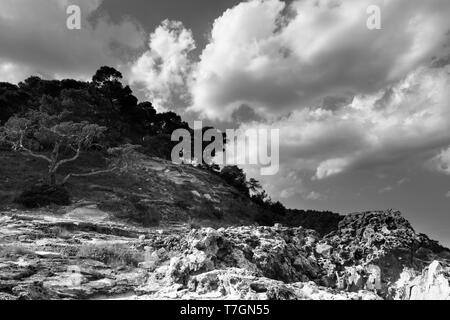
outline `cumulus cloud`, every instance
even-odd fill
[[[450,146],[449,148],[441,151],[440,153],[430,160],[429,165],[432,169],[450,176]]]
[[[199,112],[212,119],[229,119],[235,110],[244,104],[255,106],[257,112],[272,116],[284,115],[291,111],[321,103],[324,98],[338,94],[344,98],[360,93],[373,93],[402,78],[412,70],[431,57],[446,41],[446,31],[450,29],[450,22],[447,14],[450,9],[450,2],[443,0],[420,1],[402,0],[393,1],[371,0],[351,0],[347,1],[327,0],[294,1],[290,6],[279,0],[254,0],[242,3],[227,11],[214,22],[210,42],[204,50],[196,67],[191,88],[193,103],[190,109]],[[366,26],[368,16],[366,10],[369,5],[379,5],[382,13],[382,30],[369,30]]]
[[[74,0],[37,0],[33,1],[21,0],[1,0],[0,21],[0,70],[5,71],[0,73],[0,81],[18,82],[31,75],[38,75],[50,78],[74,77],[84,79],[89,78],[96,69],[103,65],[117,66],[123,63],[127,55],[142,47],[145,39],[144,34],[139,26],[130,19],[125,18],[119,23],[114,23],[106,16],[99,16],[95,19],[91,19],[92,14],[100,7],[101,0],[90,1]],[[81,30],[69,30],[66,26],[67,13],[66,8],[70,5],[78,5],[81,10]]]
[[[320,108],[308,108],[296,111],[284,118],[264,124],[257,124],[260,127],[280,129],[280,153],[281,171],[287,172],[295,170],[309,176],[310,181],[319,181],[354,170],[369,170],[379,167],[404,167],[409,165],[418,168],[423,167],[428,156],[450,145],[450,110],[449,106],[450,96],[450,76],[447,69],[433,69],[421,67],[411,73],[397,83],[371,95],[363,94],[355,96],[351,103],[336,110],[328,110]],[[433,159],[434,167],[450,175],[450,149],[446,149]],[[274,190],[285,190],[290,183],[281,177],[270,182],[280,184],[273,187]],[[254,125],[248,124],[240,127],[246,130]],[[398,183],[400,185],[407,181],[404,176]],[[282,196],[287,197],[293,194],[286,191]],[[389,98],[386,98],[386,91],[390,91]]]
[[[150,40],[148,46],[148,50],[133,63],[130,74],[130,82],[136,87],[141,89],[146,97],[159,109],[178,109],[186,106],[189,96],[187,89],[187,84],[191,69],[191,62],[189,55],[195,48],[195,42],[191,31],[184,28],[181,22],[165,20],[150,36]]]

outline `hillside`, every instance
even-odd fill
[[[113,220],[118,220],[144,226],[158,223],[163,225],[173,223],[199,222],[225,225],[230,224],[252,223],[258,220],[258,216],[263,210],[215,174],[187,165],[178,166],[160,158],[147,156],[138,153],[132,168],[123,173],[117,172],[79,178],[73,177],[66,187],[70,193],[73,206],[93,205],[109,214]],[[46,163],[38,159],[29,158],[16,153],[4,151],[0,153],[0,206],[7,207],[21,207],[11,202],[28,186],[45,181],[43,175],[46,170]],[[101,169],[105,166],[103,158],[95,153],[88,153],[79,160],[61,168],[61,177],[70,172],[85,172]],[[56,208],[48,208],[61,214],[64,209]]]
[[[24,157],[16,153],[2,151],[0,158],[2,207],[0,214],[0,299],[212,299],[411,299],[434,298],[445,299],[450,297],[449,275],[450,251],[424,235],[416,233],[400,213],[392,211],[359,213],[343,216],[332,213],[319,213],[292,210],[280,219],[286,227],[278,224],[273,227],[255,226],[264,210],[212,172],[189,166],[177,166],[163,159],[137,154],[134,166],[127,171],[74,179],[66,186],[71,195],[71,204],[66,206],[51,206],[29,210],[12,202],[22,189],[41,180],[46,162]],[[103,168],[102,157],[92,152],[62,169],[60,174]]]

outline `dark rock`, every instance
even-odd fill
[[[251,285],[250,283],[250,288],[254,291],[258,293],[263,293],[268,291],[267,287],[264,284],[260,283],[252,283]]]

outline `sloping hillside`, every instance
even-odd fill
[[[206,220],[216,224],[235,224],[243,222],[250,223],[255,221],[262,210],[215,174],[187,165],[175,165],[168,161],[162,159],[141,154],[137,154],[135,164],[125,172],[117,172],[81,178],[72,178],[66,186],[72,197],[72,203],[79,206],[94,205],[100,210],[107,212],[114,219],[123,220],[145,226],[152,224],[157,219],[163,223],[197,221],[207,224]],[[11,202],[23,189],[30,185],[44,181],[43,176],[46,169],[46,162],[30,158],[14,153],[3,151],[0,156],[0,204],[4,207],[18,207]],[[94,152],[85,155],[75,162],[61,169],[60,175],[63,176],[70,172],[87,172],[104,168],[105,164],[103,158]],[[61,208],[53,208],[59,212],[67,209]]]
[[[272,226],[255,226],[264,210],[212,172],[185,165],[178,166],[161,159],[137,153],[132,166],[126,171],[72,179],[66,186],[71,195],[71,205],[50,206],[29,210],[13,203],[13,199],[27,186],[40,182],[45,172],[45,162],[4,151],[0,154],[0,299],[206,299],[439,299],[450,299],[450,251],[424,235],[417,233],[399,212],[391,211],[358,213],[345,216],[328,213],[316,214],[312,212],[290,211],[279,220],[287,223]],[[71,172],[87,172],[106,168],[102,155],[91,152],[59,171],[61,176]]]

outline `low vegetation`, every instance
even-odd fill
[[[32,255],[34,253],[28,249],[24,247],[16,245],[0,245],[0,257],[3,258],[16,258],[20,256]]]
[[[121,198],[105,200],[101,201],[99,205],[99,209],[113,213],[115,217],[123,220],[127,220],[131,222],[137,223],[146,227],[158,226],[160,222],[161,218],[160,212],[150,205],[142,201],[139,197],[135,196],[125,196]]]
[[[85,244],[80,247],[76,257],[83,259],[90,259],[102,262],[108,265],[119,267],[124,266],[128,266],[137,267],[139,263],[144,261],[144,254],[132,249],[128,245],[122,244]]]

